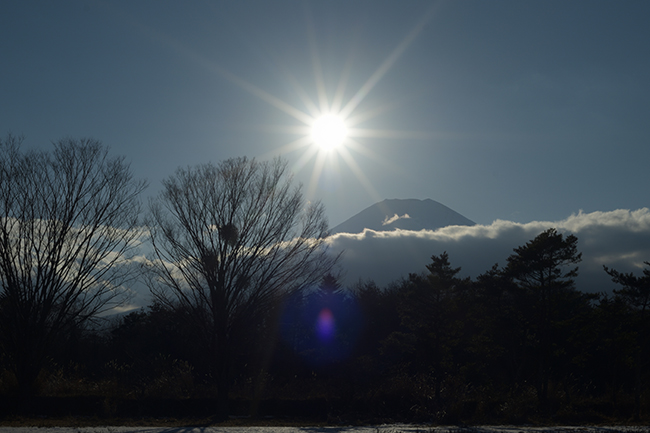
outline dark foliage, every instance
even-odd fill
[[[122,285],[134,277],[133,267],[120,266],[121,261],[131,257],[139,236],[138,219],[140,208],[138,196],[147,184],[135,180],[123,158],[109,158],[107,149],[94,139],[67,139],[56,142],[51,152],[21,150],[21,140],[10,135],[0,142],[0,348],[4,365],[15,381],[15,390],[25,411],[38,390],[38,378],[47,362],[62,344],[76,344],[81,328],[100,313],[120,304],[126,295]]]
[[[425,271],[381,288],[369,280],[344,288],[327,265],[314,284],[296,284],[290,277],[260,289],[263,301],[248,309],[248,297],[232,305],[236,331],[217,345],[207,323],[227,316],[217,314],[220,302],[208,303],[215,313],[206,323],[201,302],[179,302],[187,287],[179,283],[174,297],[161,296],[150,306],[112,319],[109,326],[90,328],[74,320],[49,337],[47,355],[39,356],[38,373],[32,379],[32,414],[44,416],[165,417],[209,418],[224,399],[218,360],[228,356],[228,414],[328,422],[533,423],[599,423],[649,419],[650,348],[650,268],[638,276],[604,268],[614,284],[612,295],[582,293],[574,285],[580,259],[577,237],[549,229],[514,251],[503,268],[496,264],[474,280],[462,278],[447,253],[432,257]],[[216,247],[193,255],[195,268],[185,270],[199,301],[212,293],[213,299],[227,288],[249,287],[251,268],[224,266],[229,260],[242,259],[231,251],[245,252],[251,235],[249,224],[235,223],[237,211],[225,219],[208,223],[210,237],[196,243],[197,248],[213,243]],[[15,397],[21,379],[5,326],[0,363],[0,417],[10,416],[22,409]],[[0,320],[7,325],[16,319],[7,294],[0,298]],[[313,216],[315,233],[322,233],[321,208]],[[168,284],[177,284],[170,271]],[[314,278],[314,268],[310,268],[308,281]],[[292,209],[301,210],[297,198]],[[201,223],[195,232],[204,235]]]
[[[317,282],[337,261],[327,253],[324,243],[327,226],[323,205],[316,203],[305,203],[300,187],[293,187],[285,161],[259,162],[245,158],[236,158],[214,165],[209,163],[192,168],[180,169],[163,182],[164,188],[157,200],[151,202],[149,227],[153,254],[148,269],[148,284],[156,300],[169,309],[181,313],[194,332],[194,339],[202,349],[207,361],[208,373],[217,386],[218,400],[217,410],[222,417],[227,417],[230,391],[244,358],[251,349],[267,342],[258,338],[272,326],[272,313],[285,297]]]

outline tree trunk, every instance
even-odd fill
[[[29,414],[32,410],[33,397],[35,396],[37,379],[40,372],[40,367],[36,366],[36,362],[22,361],[16,367],[16,377],[18,385],[18,407],[19,413],[25,415]]]
[[[642,418],[640,416],[641,410],[641,396],[642,392],[641,375],[641,368],[640,364],[641,360],[639,355],[637,355],[636,363],[635,368],[635,375],[636,381],[634,395],[634,413],[633,415],[634,421],[638,421]]]
[[[537,392],[538,401],[540,408],[543,412],[547,409],[548,397],[549,375],[548,372],[548,362],[546,358],[546,354],[543,352],[539,354],[538,367]]]
[[[217,381],[217,417],[220,419],[227,419],[229,416],[229,392],[230,384],[229,377],[219,377]]]
[[[216,416],[220,419],[227,419],[229,415],[229,394],[231,379],[231,352],[230,347],[231,343],[226,336],[226,324],[222,322],[216,332],[216,343],[214,355],[214,363],[216,376],[217,392],[217,411]]]

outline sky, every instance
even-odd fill
[[[66,137],[100,139],[116,155],[125,155],[137,177],[149,180],[148,196],[158,194],[162,180],[178,168],[240,156],[268,159],[278,155],[287,159],[297,182],[303,183],[306,199],[323,201],[332,227],[374,203],[387,198],[433,198],[481,225],[501,220],[524,224],[534,221],[561,221],[576,213],[640,209],[648,206],[650,143],[650,3],[643,1],[408,1],[242,1],[25,1],[1,0],[0,5],[0,134],[25,135],[25,148],[51,148],[51,141]],[[311,142],[309,124],[326,112],[343,116],[348,134],[339,148],[325,152]]]
[[[462,275],[474,278],[498,262],[502,267],[511,251],[550,227],[578,236],[583,259],[576,286],[588,292],[614,289],[602,266],[639,274],[650,257],[650,120],[650,2],[644,1],[357,1],[206,1],[0,0],[0,135],[23,135],[25,149],[51,149],[57,139],[92,137],[109,146],[113,155],[127,157],[136,177],[149,180],[144,200],[159,193],[162,181],[178,168],[244,156],[264,160],[279,156],[286,159],[307,200],[324,202],[331,228],[383,199],[434,199],[475,222],[477,226],[434,231],[339,233],[327,241],[333,252],[345,251],[341,271],[346,284],[370,278],[382,285],[426,268],[432,255],[448,251],[452,266],[462,266]],[[340,119],[346,132],[339,146],[328,150],[317,145],[311,131],[324,115]],[[148,303],[144,288],[134,288],[133,307]]]

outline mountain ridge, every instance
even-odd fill
[[[377,231],[412,230],[416,231],[423,230],[433,230],[452,225],[460,225],[469,226],[477,224],[448,207],[431,199],[410,199],[386,199],[370,206],[330,230],[330,234],[343,233],[361,233],[365,228]]]

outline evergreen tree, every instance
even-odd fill
[[[473,374],[472,382],[478,381],[489,387],[511,386],[520,380],[523,367],[523,358],[517,336],[520,329],[521,317],[518,313],[514,299],[515,291],[512,282],[496,264],[490,270],[478,276],[472,285],[471,296],[466,300],[469,310],[466,315],[466,327],[471,328],[466,331],[467,349],[472,356],[468,361],[472,368]]]
[[[516,285],[518,293],[520,313],[523,320],[521,332],[523,332],[522,344],[527,345],[529,350],[528,357],[536,363],[531,372],[534,378],[538,400],[541,406],[545,408],[548,398],[548,389],[553,365],[562,349],[562,344],[567,340],[563,324],[573,313],[574,300],[579,299],[580,295],[575,288],[575,278],[578,273],[578,268],[565,268],[581,261],[581,255],[577,249],[577,237],[573,235],[564,236],[552,227],[524,245],[514,249],[515,253],[507,259],[506,273]]]
[[[461,331],[462,323],[458,319],[456,297],[470,281],[466,279],[461,279],[457,276],[461,268],[452,268],[449,262],[448,255],[445,251],[441,256],[431,256],[432,261],[427,267],[429,272],[423,275],[411,274],[402,289],[399,311],[403,332],[393,332],[384,344],[386,350],[402,350],[406,355],[406,360],[414,371],[429,371],[432,377],[435,401],[439,403],[441,399],[441,385],[443,380],[451,371],[454,365],[453,352],[457,344]]]
[[[643,269],[643,277],[638,277],[631,273],[622,273],[604,266],[605,272],[612,277],[612,281],[622,286],[622,289],[614,290],[615,295],[627,306],[630,329],[635,344],[634,351],[635,391],[635,418],[640,419],[641,396],[650,377],[648,370],[650,366],[650,262],[644,262],[649,268]]]

